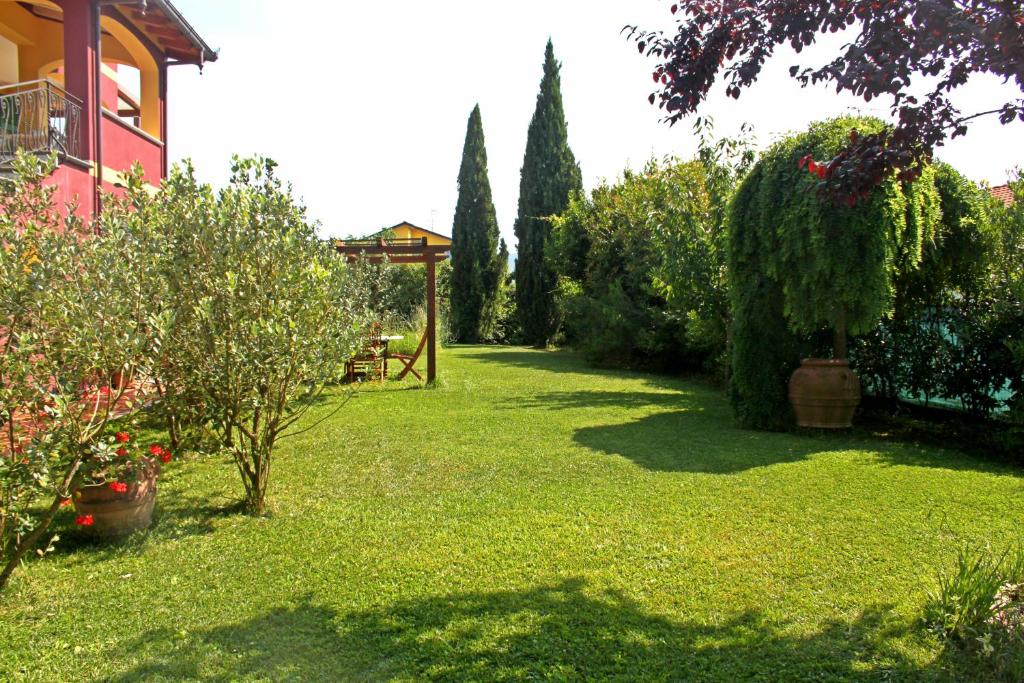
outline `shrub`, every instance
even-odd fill
[[[129,486],[139,483],[162,464],[170,463],[174,453],[161,445],[154,443],[146,445],[140,443],[123,428],[98,439],[90,446],[90,455],[83,463],[79,473],[82,486],[86,486],[107,484],[115,491],[126,492]]]
[[[1024,262],[1019,247],[1021,230],[1018,209],[988,202],[985,192],[944,163],[935,167],[942,219],[934,239],[925,244],[921,266],[915,271],[901,272],[896,279],[895,310],[873,330],[854,341],[852,358],[868,390],[890,399],[907,394],[929,400],[936,398],[959,400],[965,411],[984,416],[995,410],[1016,405],[1022,384],[1019,348],[1024,327],[1024,303],[1019,284]],[[1013,391],[1008,402],[996,397],[1007,387]]]
[[[89,461],[97,440],[118,413],[139,407],[124,400],[134,378],[150,376],[153,351],[163,331],[150,319],[145,284],[151,276],[150,264],[134,259],[132,232],[129,227],[135,219],[126,203],[109,197],[98,225],[86,225],[68,209],[63,215],[53,203],[54,188],[43,183],[55,163],[42,164],[32,156],[17,156],[14,180],[0,199],[0,422],[5,436],[0,451],[0,590],[27,552],[35,548],[60,509],[93,464]]]
[[[724,336],[709,345],[703,336],[708,329],[690,321],[721,318],[722,313],[713,303],[724,284],[713,243],[718,237],[705,171],[701,163],[671,160],[660,164],[652,161],[639,173],[628,171],[617,185],[602,184],[589,197],[575,196],[566,212],[555,218],[550,259],[562,276],[559,286],[560,316],[567,342],[580,346],[592,362],[677,368],[682,357],[715,355],[707,347],[724,346]]]
[[[341,381],[346,361],[361,343],[371,318],[369,278],[374,269],[347,266],[330,245],[320,241],[288,187],[275,177],[275,163],[266,159],[234,159],[230,184],[218,194],[196,182],[191,167],[177,168],[166,181],[159,203],[173,266],[168,269],[169,287],[174,299],[173,326],[163,351],[171,364],[181,372],[181,383],[167,385],[168,393],[183,392],[198,399],[222,446],[232,455],[244,485],[247,509],[263,513],[275,442],[295,432],[294,425],[332,382]]]

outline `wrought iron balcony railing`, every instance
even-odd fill
[[[8,165],[19,149],[38,154],[56,153],[60,158],[71,157],[80,158],[80,131],[82,108],[80,101],[69,95],[58,85],[48,80],[39,80],[0,87],[0,168]]]

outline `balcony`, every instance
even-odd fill
[[[17,150],[21,149],[33,154],[48,155],[55,152],[60,159],[70,158],[81,159],[81,142],[80,129],[82,113],[81,102],[69,95],[58,85],[48,80],[39,80],[0,87],[0,171],[9,168]]]

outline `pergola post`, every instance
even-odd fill
[[[436,263],[434,258],[428,258],[426,265],[427,312],[427,383],[433,383],[436,378]]]

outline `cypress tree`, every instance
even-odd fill
[[[529,127],[527,145],[522,169],[518,213],[515,229],[518,245],[517,263],[515,272],[517,305],[524,341],[541,347],[554,335],[556,323],[554,297],[557,275],[545,260],[545,250],[551,234],[550,216],[560,214],[567,208],[571,194],[582,190],[581,172],[568,143],[567,130],[560,88],[560,65],[555,59],[552,43],[549,39],[546,49],[544,71],[535,111]]]
[[[459,193],[453,226],[451,300],[452,330],[457,342],[475,343],[486,339],[493,330],[495,305],[502,269],[498,261],[499,231],[488,178],[486,150],[480,108],[477,104],[469,118],[458,182]]]

